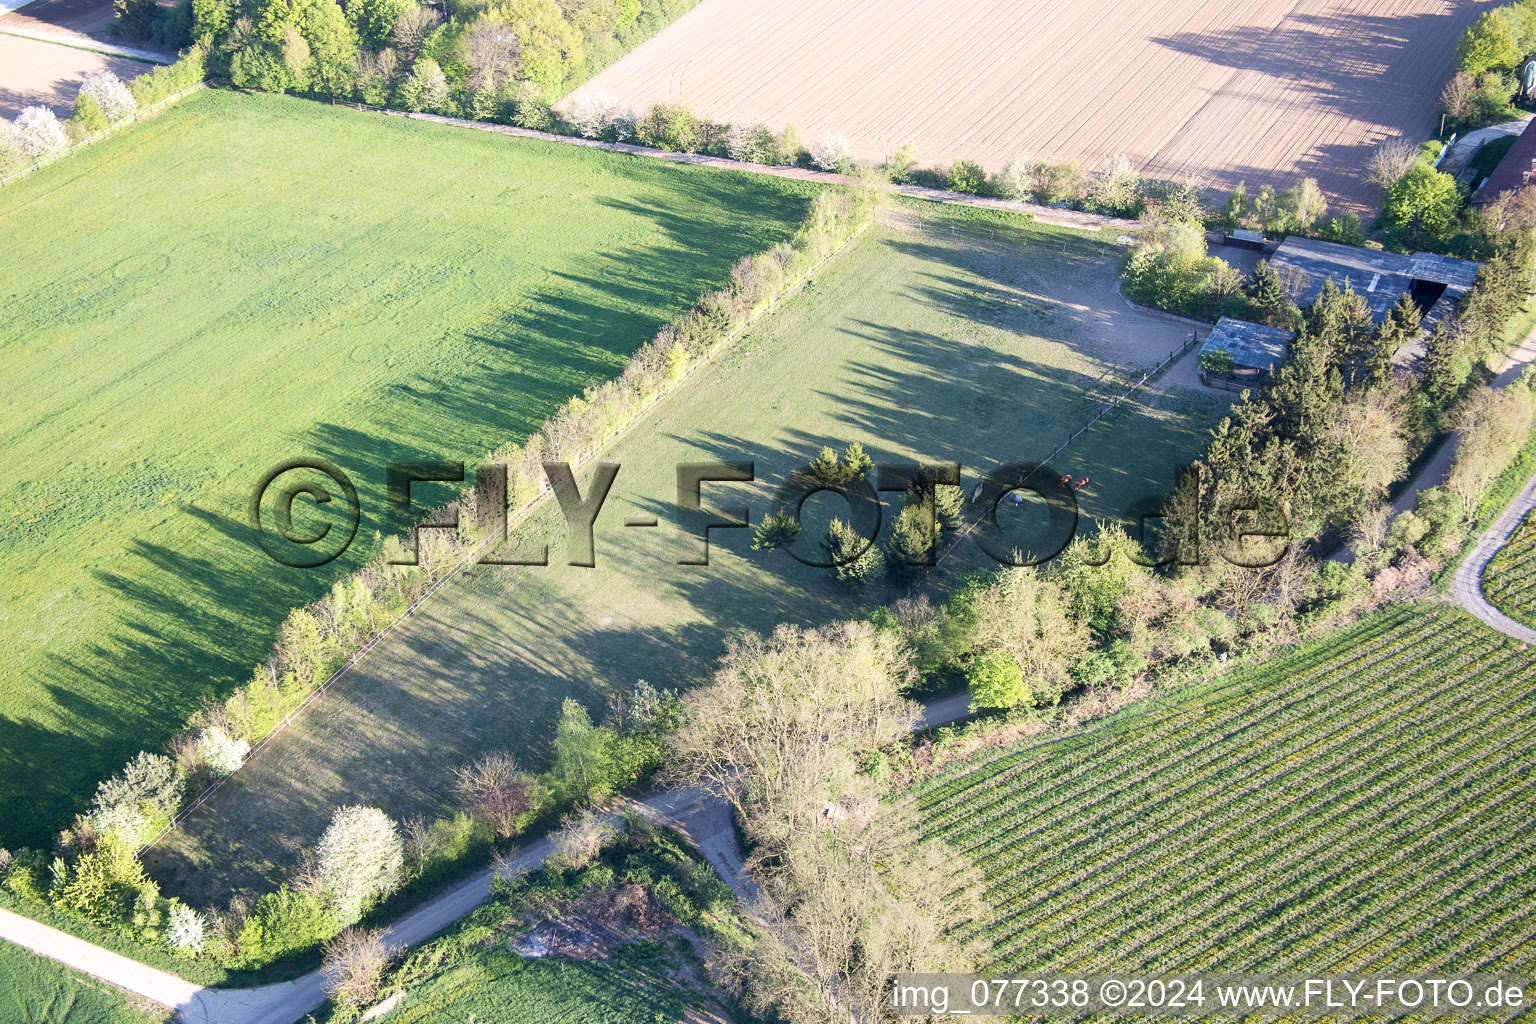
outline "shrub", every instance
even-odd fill
[[[739,161],[766,164],[774,163],[777,156],[777,148],[772,132],[761,123],[734,125],[726,135],[726,151],[731,158]]]
[[[375,999],[384,970],[399,950],[386,944],[381,930],[350,928],[326,943],[321,971],[325,981],[325,991],[343,1005],[357,1006]]]
[[[1004,167],[999,184],[999,191],[1002,198],[1018,201],[1026,201],[1032,197],[1033,180],[1032,165],[1028,157],[1015,157]]]
[[[32,161],[51,155],[69,145],[68,132],[51,110],[42,106],[30,106],[22,110],[14,122],[13,130],[21,150]]]
[[[508,838],[518,833],[537,809],[538,783],[532,774],[522,771],[510,754],[497,752],[488,754],[454,771],[456,788],[470,813],[486,825],[499,837]]]
[[[336,914],[311,893],[295,892],[284,886],[276,891],[262,895],[244,921],[237,940],[240,962],[248,968],[256,968],[315,947],[336,934],[341,926]]]
[[[403,109],[413,112],[446,112],[451,92],[447,80],[437,61],[429,57],[422,57],[399,88],[399,102]]]
[[[21,146],[12,126],[8,123],[0,121],[0,177],[22,167],[30,161]]]
[[[971,161],[957,160],[951,165],[946,182],[948,189],[955,192],[973,194],[981,192],[986,180],[985,173],[979,165]]]
[[[971,709],[994,708],[1015,708],[1030,702],[1032,695],[1030,689],[1025,683],[1021,667],[1013,657],[1003,651],[989,651],[977,655],[970,660],[966,675]]]
[[[573,104],[571,116],[572,124],[580,135],[587,138],[597,138],[609,129],[620,110],[619,102],[613,94],[606,92],[598,92],[582,96]]]
[[[95,923],[109,925],[124,923],[130,906],[141,888],[149,883],[131,849],[121,843],[105,840],[67,866],[56,860],[52,890],[54,903]]]
[[[825,544],[831,561],[833,574],[838,581],[856,588],[861,588],[879,577],[884,572],[885,562],[881,550],[873,541],[858,534],[850,524],[840,519],[832,519]]]
[[[812,161],[816,167],[824,171],[834,172],[844,170],[850,158],[850,145],[846,137],[836,134],[828,134],[812,147],[811,152]]]
[[[1455,178],[1419,163],[1407,171],[1390,189],[1382,209],[1382,219],[1389,228],[1401,230],[1414,245],[1442,238],[1455,221],[1460,205],[1460,194]]]
[[[1036,196],[1040,201],[1050,204],[1070,206],[1078,202],[1083,196],[1084,182],[1080,166],[1074,160],[1058,163],[1040,163],[1035,166],[1033,175]]]
[[[168,942],[174,949],[190,954],[196,954],[202,949],[206,936],[206,919],[193,909],[177,902],[171,907],[166,937]]]
[[[356,923],[371,904],[398,888],[403,858],[403,845],[396,824],[379,809],[348,805],[338,809],[319,844],[318,859],[319,874],[332,904],[342,924]]]
[[[100,107],[92,97],[83,93],[77,96],[74,112],[69,121],[69,133],[74,140],[79,141],[89,137],[109,127],[110,123]]]
[[[914,144],[907,142],[887,157],[885,166],[890,180],[897,183],[905,183],[911,181],[913,169],[916,165],[918,158],[918,152]]]
[[[114,73],[105,70],[85,74],[77,98],[90,96],[108,121],[114,123],[130,116],[137,109],[137,103],[130,91]]]
[[[565,822],[562,828],[552,837],[553,851],[550,855],[550,863],[568,870],[580,871],[597,860],[604,850],[619,838],[619,831],[607,816],[587,807]]]
[[[792,542],[802,534],[802,527],[792,514],[784,510],[769,513],[761,520],[755,532],[752,546],[754,550],[774,550]]]
[[[1211,373],[1221,375],[1231,375],[1235,368],[1235,362],[1232,354],[1224,349],[1215,349],[1201,353],[1197,362],[1201,370]]]
[[[693,152],[698,148],[700,122],[686,105],[657,103],[653,105],[635,124],[635,137],[641,144],[666,151]]]
[[[250,744],[244,740],[232,737],[220,726],[210,726],[202,731],[198,740],[198,751],[204,764],[218,776],[228,776],[241,767],[250,750]]]
[[[1087,204],[1095,211],[1118,216],[1134,217],[1140,213],[1142,205],[1141,177],[1124,153],[1105,157],[1101,169],[1088,189]]]
[[[135,851],[174,816],[184,793],[185,779],[175,761],[165,756],[141,752],[117,774],[99,784],[89,819],[97,831]]]

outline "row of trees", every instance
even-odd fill
[[[56,851],[18,853],[4,883],[12,892],[190,956],[202,955],[230,965],[257,966],[290,951],[278,935],[313,936],[326,927],[346,925],[368,898],[354,899],[324,885],[305,898],[271,893],[252,933],[245,932],[248,916],[238,905],[214,927],[204,920],[192,940],[187,929],[169,931],[172,920],[189,921],[190,909],[163,899],[138,862],[138,854],[190,798],[216,778],[237,770],[252,745],[301,704],[346,658],[404,613],[429,585],[458,566],[499,521],[492,500],[516,510],[547,491],[546,463],[574,463],[694,366],[793,280],[852,234],[868,215],[871,195],[855,189],[819,193],[805,222],[788,243],[738,262],[726,287],[707,294],[679,322],[665,327],[633,356],[620,377],[573,399],[521,445],[507,445],[489,458],[508,467],[505,491],[494,495],[472,487],[459,497],[457,530],[422,530],[414,553],[397,537],[377,541],[378,555],[357,572],[336,581],[325,598],[288,614],[269,659],[225,701],[205,706],[161,754],[143,753],[101,787],[92,809],[61,835]],[[494,838],[506,839],[553,812],[630,786],[656,768],[670,697],[641,686],[599,726],[576,704],[568,702],[557,729],[555,766],[545,776],[531,777],[503,765],[482,765],[482,776],[510,788],[466,789],[464,815],[416,827],[440,853],[405,859],[402,879],[424,885]],[[205,947],[205,934],[219,938]]]

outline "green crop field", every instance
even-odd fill
[[[926,207],[908,208],[865,233],[791,299],[603,454],[621,467],[596,527],[596,569],[565,566],[565,530],[551,502],[516,542],[523,551],[550,544],[548,568],[481,567],[451,585],[239,773],[147,860],[169,890],[214,903],[245,887],[269,886],[290,871],[297,850],[315,843],[337,804],[362,802],[398,815],[446,810],[452,793],[449,771],[487,749],[506,748],[542,768],[562,699],[572,695],[600,715],[607,696],[643,678],[657,686],[686,688],[705,678],[729,631],[859,615],[904,593],[886,585],[854,595],[781,552],[754,552],[750,530],[713,530],[710,566],[681,566],[674,519],[678,462],[754,460],[756,484],[705,484],[704,501],[714,507],[747,506],[758,522],[782,479],[825,445],[861,441],[876,459],[951,459],[963,462],[972,487],[977,468],[1044,456],[1099,406],[1109,376],[1152,365],[1185,338],[1185,327],[1129,308],[1115,295],[1117,244],[1097,236]],[[1172,485],[1173,467],[1204,450],[1208,430],[1233,396],[1198,387],[1194,354],[1078,440],[1059,465],[1093,480],[1083,496],[1084,517],[1111,516]],[[941,585],[989,562],[968,543],[943,567]],[[657,516],[657,528],[625,528],[627,519]],[[806,507],[824,514],[837,499],[823,495]]]
[[[362,493],[361,539],[393,528],[384,515],[384,466],[397,461],[476,460],[507,440],[520,440],[571,394],[614,374],[629,354],[706,289],[725,282],[732,260],[785,239],[808,207],[809,185],[457,129],[279,97],[209,91],[0,193],[0,444],[7,469],[0,491],[6,563],[0,629],[0,843],[40,845],[135,750],[157,747],[204,697],[228,692],[265,656],[288,609],[319,597],[335,573],[362,563],[368,543],[319,571],[281,567],[256,548],[246,523],[246,504],[263,471],[291,457],[321,455],[347,472]]]
[[[1458,611],[1428,606],[1394,607],[1216,686],[1132,709],[1084,735],[1020,749],[939,781],[918,796],[927,827],[981,867],[989,883],[984,938],[989,965],[1015,970],[1106,971],[1444,972],[1511,971],[1529,976],[1536,963],[1536,837],[1531,766],[1536,747],[1536,656]]]
[[[57,963],[0,940],[0,1021],[30,1024],[152,1024],[165,1019],[167,1013],[153,1013],[131,1007],[124,995],[93,979],[86,978]]]
[[[1528,625],[1536,626],[1536,521],[1532,521],[1536,513],[1528,513],[1503,547],[1492,557],[1484,568],[1481,582],[1484,593],[1489,602],[1512,618]]]

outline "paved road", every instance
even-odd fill
[[[1461,606],[1493,628],[1513,638],[1529,643],[1536,643],[1536,630],[1517,622],[1496,609],[1486,599],[1481,588],[1481,577],[1484,567],[1515,531],[1524,517],[1536,504],[1536,476],[1533,476],[1521,492],[1479,540],[1472,550],[1457,568],[1452,579],[1453,596]]]
[[[205,988],[106,950],[25,917],[0,909],[0,937],[178,1011],[182,1024],[291,1024],[317,1008],[325,999],[324,982],[318,970],[291,981],[247,989]],[[625,800],[619,810],[635,810],[653,822],[678,829],[691,839],[740,900],[750,901],[757,892],[745,867],[727,803],[697,788],[680,788],[639,800]],[[408,946],[423,942],[487,901],[494,872],[487,869],[406,915],[387,928],[386,939],[391,945]],[[933,728],[968,716],[968,694],[960,693],[925,706],[917,728]],[[552,843],[544,838],[523,849],[514,860],[518,867],[533,869],[542,864],[552,851]]]

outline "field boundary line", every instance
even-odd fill
[[[5,187],[43,167],[60,161],[81,149],[110,137],[148,117],[190,94],[208,87],[206,80],[181,90],[154,103],[147,107],[137,110],[131,115],[86,138],[0,179],[0,189]]]
[[[852,184],[847,176],[837,173],[790,166],[760,164],[704,154],[666,151],[632,143],[609,142],[577,136],[571,136],[485,121],[477,121],[426,112],[408,112],[349,101],[333,100],[333,105],[409,119],[422,120],[456,127],[541,141],[594,148],[677,163],[836,185]],[[1043,224],[1089,231],[1116,228],[1125,231],[1140,230],[1144,225],[1138,221],[1012,200],[953,192],[947,190],[911,184],[892,184],[892,189],[897,195],[932,202],[1024,214]]]
[[[553,490],[546,479],[535,496],[515,511],[508,510],[504,531],[487,536],[465,558],[431,583],[400,615],[368,639],[298,705],[284,715],[272,729],[252,745],[241,767],[247,764],[301,714],[360,663],[377,646],[414,615],[438,591],[479,563],[482,557],[506,539],[512,528],[527,519]],[[862,235],[873,221],[866,219],[842,241],[707,351],[676,380],[657,391],[634,414],[576,456],[569,465],[573,475],[638,422],[648,417],[660,404],[729,347],[733,346],[758,320],[774,311],[780,303],[798,293],[811,277]],[[149,850],[210,799],[235,772],[211,782],[188,807],[181,811],[142,848]]]

